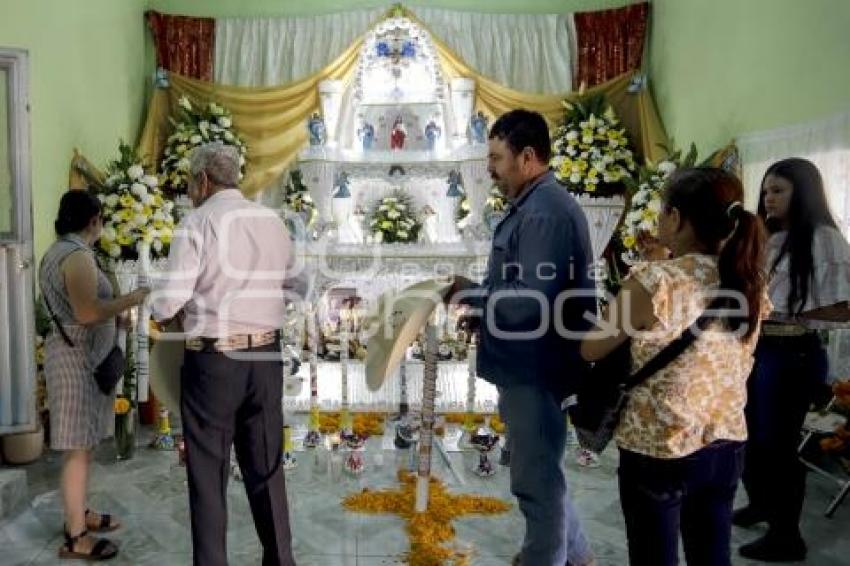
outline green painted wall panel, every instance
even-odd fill
[[[666,128],[681,147],[695,141],[704,153],[724,144],[737,135],[811,120],[850,109],[850,0],[654,0],[650,61],[654,90]]]
[[[36,255],[40,255],[53,238],[52,226],[59,197],[67,185],[69,164],[73,148],[78,147],[98,166],[116,155],[118,138],[135,140],[142,119],[145,71],[142,67],[145,36],[143,21],[144,1],[137,0],[0,0],[0,46],[27,49],[30,58],[31,138],[31,154]]]

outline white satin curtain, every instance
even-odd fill
[[[386,13],[385,8],[336,13],[318,16],[261,18],[220,18],[216,20],[216,37],[214,71],[215,82],[222,84],[257,87],[283,85],[313,74],[326,66]]]
[[[801,157],[811,160],[819,169],[823,178],[831,210],[845,237],[850,237],[850,110],[824,119],[783,128],[741,136],[736,142],[741,154],[747,205],[753,211],[757,205],[762,177],[769,166],[776,161],[788,157]],[[850,330],[831,330],[829,340],[829,374],[831,379],[846,379],[850,372]]]
[[[454,50],[473,68],[502,84],[521,91],[544,93],[566,92],[572,90],[572,72],[569,15],[488,14],[419,7],[413,7],[412,12],[422,20],[436,36]],[[281,85],[307,76],[326,66],[357,38],[383,17],[388,9],[380,8],[309,17],[241,18],[221,18],[216,20],[215,79],[217,83],[253,87]]]
[[[572,15],[495,14],[469,12],[413,6],[412,12],[421,19],[436,36],[462,57],[465,62],[482,74],[504,85],[520,91],[540,93],[561,93],[572,91],[572,76],[570,26]]]

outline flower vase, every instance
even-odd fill
[[[115,428],[114,435],[116,451],[116,458],[119,460],[126,460],[131,459],[134,455],[136,442],[137,418],[137,411],[131,408],[127,413],[115,415]]]

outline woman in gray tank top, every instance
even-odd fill
[[[58,238],[48,249],[42,259],[39,274],[40,288],[54,320],[53,328],[45,347],[45,369],[51,430],[50,446],[64,454],[61,482],[65,521],[65,542],[59,550],[59,558],[105,559],[117,555],[117,546],[106,539],[93,539],[87,531],[109,531],[119,527],[118,522],[108,515],[91,512],[86,507],[89,464],[92,451],[107,433],[114,395],[104,395],[97,386],[92,372],[105,358],[115,342],[116,318],[126,310],[141,303],[150,291],[143,289],[115,298],[109,280],[98,268],[92,248],[99,238],[102,228],[101,205],[98,199],[86,191],[68,191],[62,197],[55,226]],[[65,332],[67,340],[60,331],[59,324]]]

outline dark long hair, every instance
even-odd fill
[[[63,236],[71,233],[80,232],[88,226],[92,219],[101,213],[102,207],[100,200],[86,190],[68,190],[61,198],[57,215],[54,225],[55,231],[58,236]]]
[[[736,176],[719,168],[707,167],[698,167],[675,172],[665,188],[664,199],[666,207],[677,209],[683,221],[689,222],[699,243],[710,253],[719,253],[718,265],[721,290],[737,291],[746,298],[746,312],[741,318],[729,318],[725,321],[731,330],[737,330],[746,324],[743,339],[749,338],[757,329],[762,308],[766,279],[763,266],[764,262],[766,235],[762,222],[757,216],[745,210],[742,205],[744,193],[742,184]]]
[[[816,166],[808,160],[797,158],[790,158],[776,162],[767,170],[762,181],[759,200],[758,213],[769,229],[774,228],[767,220],[764,198],[764,185],[768,175],[780,177],[788,181],[793,187],[788,213],[788,234],[780,250],[769,269],[769,275],[773,275],[780,260],[788,253],[790,259],[790,279],[791,289],[788,297],[787,312],[800,315],[809,296],[810,286],[814,273],[812,245],[815,231],[818,226],[829,226],[837,229],[836,223],[830,212],[821,175]]]

